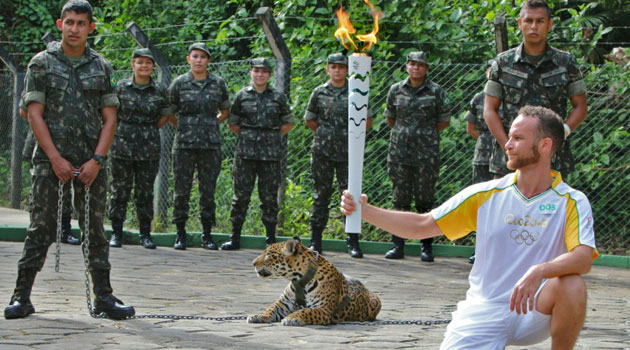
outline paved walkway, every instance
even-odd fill
[[[86,307],[82,256],[77,246],[62,245],[60,273],[54,273],[54,244],[50,249],[46,266],[38,275],[32,295],[36,313],[23,320],[0,320],[0,349],[240,349],[303,349],[388,348],[438,349],[446,326],[390,325],[350,325],[295,327],[285,327],[279,324],[263,325],[248,324],[244,321],[227,321],[137,319],[122,321],[89,318]],[[262,311],[280,295],[287,282],[280,280],[264,280],[257,277],[250,263],[261,251],[246,249],[234,252],[210,251],[194,248],[182,251],[161,247],[153,251],[134,245],[127,245],[120,249],[111,249],[112,282],[116,295],[127,303],[135,306],[138,314],[177,314],[211,316],[241,316]],[[385,260],[381,255],[367,255],[363,260],[355,260],[342,253],[324,253],[342,272],[360,279],[381,298],[383,305],[378,320],[431,320],[449,318],[458,300],[464,297],[470,265],[462,258],[437,258],[434,264],[422,264],[417,257],[396,261]],[[588,317],[576,349],[630,349],[630,270],[610,267],[595,267],[586,278],[589,288]],[[16,263],[21,253],[22,243],[0,242],[0,299],[8,302],[16,276]],[[529,349],[550,349],[548,341]]]

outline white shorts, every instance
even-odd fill
[[[490,350],[495,349],[503,349],[508,345],[530,345],[542,342],[550,336],[550,330],[551,316],[542,314],[534,309],[526,314],[518,314],[514,311],[509,311],[509,304],[485,303],[474,302],[465,300],[458,303],[457,310],[452,313],[452,319],[447,328],[444,340],[440,348],[441,350],[478,349]],[[536,297],[544,285],[544,282],[537,292]]]

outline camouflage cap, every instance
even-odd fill
[[[348,61],[346,56],[341,53],[336,53],[329,55],[327,59],[327,64],[336,63],[341,64],[348,65]]]
[[[208,47],[207,47],[205,43],[197,42],[199,43],[195,43],[191,44],[188,48],[188,49],[189,54],[192,50],[199,50],[205,52],[210,58],[210,51]]]
[[[133,51],[132,58],[132,59],[138,57],[145,57],[149,58],[153,61],[155,61],[155,60],[150,50],[146,48],[140,48]]]
[[[269,61],[265,58],[255,58],[251,60],[251,68],[264,68],[270,72],[272,72],[272,67]]]
[[[489,59],[486,63],[486,68],[488,68],[492,66],[492,64],[496,61],[493,59]]]
[[[428,66],[428,62],[426,54],[422,51],[415,51],[417,52],[412,52],[408,54],[407,58],[407,62],[409,61],[413,61],[417,62],[422,63]]]

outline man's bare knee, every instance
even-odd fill
[[[586,303],[587,291],[586,283],[585,282],[581,275],[567,275],[558,277],[558,283],[556,291],[558,298],[566,298],[568,301],[572,301],[576,303]]]

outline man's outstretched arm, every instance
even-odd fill
[[[362,206],[362,219],[367,222],[393,234],[402,238],[415,239],[423,239],[442,235],[443,233],[433,218],[430,213],[421,214],[409,212],[390,210],[385,209],[374,206],[367,203],[367,197],[364,193],[359,200]],[[348,216],[358,209],[358,205],[349,191],[345,190],[341,200],[341,212]]]

